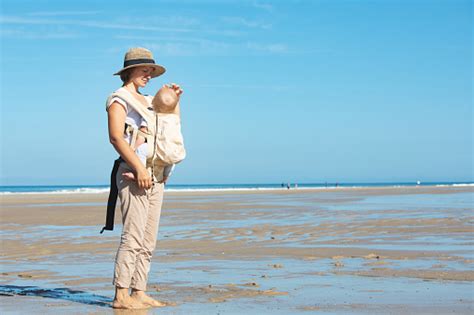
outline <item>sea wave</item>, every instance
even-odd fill
[[[474,187],[474,183],[461,183],[457,184],[444,184],[434,185],[437,187]]]
[[[316,186],[312,186],[310,187],[291,187],[289,190],[285,187],[232,187],[206,188],[165,188],[165,192],[230,192],[234,191],[238,192],[253,191],[275,191],[298,190],[312,190],[319,189],[323,190],[330,189],[336,189],[339,187],[331,186],[326,187]],[[20,195],[53,194],[95,194],[108,193],[110,188],[79,188],[77,189],[66,189],[47,191],[38,191],[18,192],[8,191],[4,192],[0,192],[0,195]],[[360,188],[364,186],[344,186],[341,188]]]
[[[302,184],[297,187],[291,186],[290,190],[323,190],[369,188],[391,188],[414,187],[474,187],[474,183],[424,183],[420,185],[401,183],[388,183],[386,184],[340,184],[336,186],[333,184],[327,186],[319,184]],[[288,190],[287,187],[273,186],[260,186],[255,187],[248,185],[251,187],[236,187],[231,185],[225,186],[210,187],[206,185],[202,185],[201,187],[195,186],[167,187],[164,191],[171,192],[227,192],[266,191],[284,191]],[[109,192],[109,187],[71,187],[47,190],[41,189],[36,190],[35,187],[29,187],[30,190],[26,191],[15,191],[14,189],[0,192],[0,195],[8,195],[61,194],[103,194]]]
[[[44,194],[95,194],[108,193],[110,188],[103,188],[99,189],[95,188],[79,188],[77,189],[65,189],[49,191],[40,191],[18,192],[6,191],[8,192],[0,192],[0,195],[21,195]],[[208,192],[231,191],[277,191],[288,190],[287,188],[275,187],[234,188],[228,188],[222,187],[224,188],[166,188],[165,191],[168,192]],[[296,188],[291,188],[292,190],[296,189],[300,190],[311,189],[331,189],[336,187],[300,187]]]
[[[238,188],[228,188],[222,187],[224,188],[168,188],[164,191],[171,192],[209,192],[230,191],[284,191],[288,190],[286,187],[260,187]],[[296,187],[298,188],[293,187],[289,190],[304,190],[325,189],[334,189],[337,187],[326,187],[315,186],[311,187]],[[349,187],[343,187],[346,188],[351,188]]]
[[[0,195],[15,195],[48,194],[96,194],[105,193],[109,192],[109,188],[77,188],[75,189],[64,189],[48,191],[36,191],[18,192],[8,191],[4,192],[0,192]]]

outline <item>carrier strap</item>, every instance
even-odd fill
[[[117,185],[116,180],[117,175],[120,164],[123,160],[120,156],[119,158],[115,160],[111,174],[110,183],[110,191],[108,199],[107,208],[106,219],[106,223],[100,232],[102,234],[106,230],[112,231],[114,227],[114,221],[116,204],[118,196],[118,189]]]
[[[131,140],[130,145],[133,151],[134,150],[135,152],[136,146],[136,142],[138,134],[138,129],[134,128],[131,135]]]
[[[148,128],[151,134],[155,134],[156,130],[155,122],[155,118],[156,114],[151,110],[142,105],[131,93],[131,92],[124,88],[120,88],[113,93],[110,97],[117,97],[123,100],[135,110],[148,123]]]

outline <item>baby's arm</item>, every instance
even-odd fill
[[[145,142],[145,137],[141,136],[142,135],[137,135],[137,138],[135,146],[137,148],[142,144]],[[147,131],[148,133],[147,122],[143,119],[142,119],[141,124],[139,130],[146,133]]]
[[[136,180],[135,174],[134,173],[130,171],[131,172],[126,172],[122,173],[123,178],[127,180],[134,181]],[[135,147],[138,148],[143,144],[145,143],[145,137],[142,136],[138,134],[137,137],[135,144]],[[139,130],[143,132],[148,132],[146,121],[143,118]]]

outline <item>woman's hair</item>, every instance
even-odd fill
[[[122,81],[124,85],[129,82],[130,78],[130,76],[134,68],[130,68],[125,70],[120,73],[120,78]]]

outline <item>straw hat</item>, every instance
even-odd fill
[[[147,49],[140,47],[136,47],[134,48],[130,48],[125,55],[123,68],[113,75],[118,75],[125,70],[128,69],[139,66],[146,66],[153,67],[154,69],[151,75],[152,78],[162,74],[167,70],[162,66],[155,63],[152,53]]]

